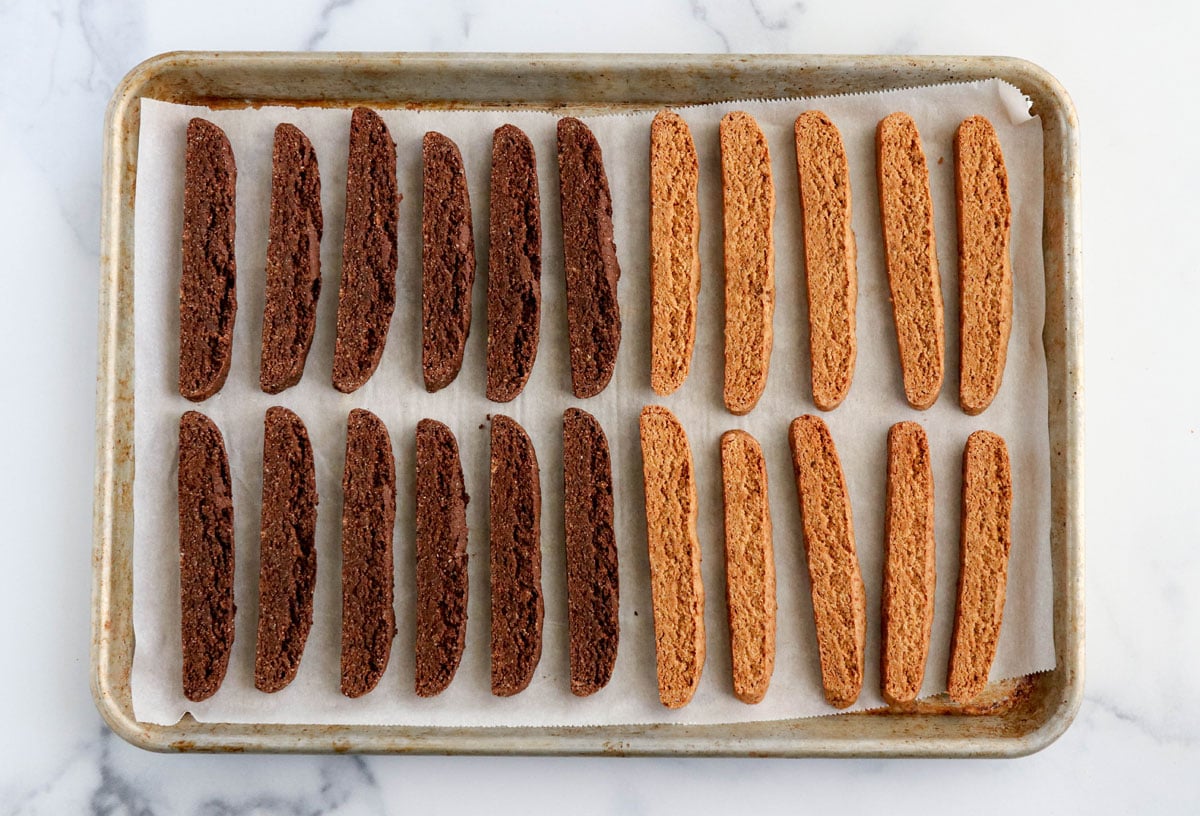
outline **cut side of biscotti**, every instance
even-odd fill
[[[724,116],[720,122],[724,232],[725,300],[725,369],[724,400],[728,410],[737,415],[746,414],[754,408],[765,389],[772,346],[775,297],[773,225],[775,206],[775,194],[767,140],[753,117],[744,112],[734,111]]]
[[[962,514],[960,570],[947,690],[952,699],[965,703],[985,689],[997,649],[1004,609],[1011,539],[1011,519],[1013,487],[1008,450],[1002,437],[987,431],[976,431],[967,439],[963,459]]]
[[[846,398],[852,381],[856,362],[857,250],[851,223],[851,193],[848,162],[840,133],[829,117],[819,111],[806,111],[795,120],[796,153],[802,214],[809,317],[813,403],[821,410],[833,410]]]
[[[650,169],[650,221],[651,349],[651,386],[656,393],[665,396],[677,390],[688,377],[694,348],[701,273],[699,249],[700,219],[698,200],[699,163],[690,128],[682,117],[672,111],[662,111],[655,116],[651,126]]]
[[[927,409],[936,401],[943,382],[945,349],[943,301],[936,252],[932,202],[927,164],[915,122],[906,113],[893,113],[880,121],[877,129],[878,181],[883,240],[905,393],[908,402],[914,409]]]
[[[978,415],[992,403],[1002,382],[1012,324],[1013,296],[1013,277],[1009,248],[1011,213],[1007,173],[998,137],[991,123],[983,116],[973,116],[960,123],[954,140],[958,223],[961,367],[960,405],[968,415]]]
[[[888,435],[886,506],[885,511],[885,560],[882,597],[882,695],[890,704],[914,701],[921,690],[930,643],[936,582],[936,556],[934,530],[934,486],[928,439],[920,424],[910,421],[893,424]]]
[[[613,234],[612,201],[600,146],[591,130],[579,119],[567,117],[558,121],[557,138],[569,346],[573,392],[578,399],[596,396],[608,385],[614,370],[621,337],[621,320],[618,297],[619,266]]]
[[[182,255],[179,300],[180,328],[179,391],[187,399],[198,402],[209,398],[222,388],[229,372],[232,356],[233,332],[237,308],[235,238],[236,214],[236,167],[233,153],[223,129],[206,120],[193,117],[187,127],[183,206]]]
[[[656,649],[658,685],[661,703],[669,708],[680,708],[691,700],[698,686],[705,659],[704,590],[700,569],[701,554],[697,531],[698,509],[694,466],[686,433],[672,412],[662,406],[646,406],[641,412],[640,423],[647,530]]]
[[[774,669],[776,633],[776,580],[765,460],[760,445],[754,437],[744,431],[732,429],[721,437],[721,456],[723,483],[727,602],[731,645],[734,693],[742,702],[760,703],[767,691]]]
[[[790,442],[801,511],[822,677],[826,700],[838,709],[855,703],[863,682],[866,632],[865,589],[856,552],[850,497],[837,451],[827,426],[818,416],[806,415],[793,420],[790,429]]]

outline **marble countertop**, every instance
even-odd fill
[[[4,382],[1,509],[8,524],[0,592],[4,655],[9,655],[0,690],[9,704],[0,747],[0,814],[398,814],[428,804],[449,812],[534,813],[569,804],[573,812],[739,812],[886,808],[887,812],[1200,812],[1200,592],[1200,555],[1194,542],[1200,527],[1200,379],[1193,375],[1200,338],[1200,272],[1188,240],[1200,219],[1197,87],[1200,63],[1193,55],[1200,13],[1186,3],[1100,4],[1085,11],[1060,0],[1019,0],[977,16],[946,0],[888,3],[755,0],[610,0],[578,7],[560,2],[459,0],[424,5],[373,0],[276,0],[256,6],[224,0],[184,4],[55,0],[0,3],[0,227],[9,256],[0,306],[0,381]],[[1007,54],[1038,62],[1063,81],[1078,107],[1083,145],[1087,393],[1087,691],[1078,719],[1060,740],[1034,757],[1007,761],[843,761],[379,757],[161,756],[134,749],[109,733],[92,705],[88,687],[92,465],[102,119],[107,100],[120,78],[144,57],[175,49],[279,49]],[[1134,406],[1147,413],[1131,425]]]

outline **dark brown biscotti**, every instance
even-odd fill
[[[268,236],[260,376],[260,387],[267,393],[276,394],[298,383],[302,376],[315,331],[321,280],[320,246],[323,232],[320,179],[316,154],[306,135],[292,124],[280,123],[275,130],[273,153],[272,186]]]
[[[535,451],[524,429],[508,416],[494,415],[491,422],[490,509],[491,629],[491,690],[495,696],[511,696],[523,690],[529,685],[541,656],[544,607],[541,583],[540,520],[541,510],[540,475]]]
[[[943,302],[936,251],[932,201],[926,160],[917,127],[906,113],[893,113],[879,122],[877,136],[879,202],[885,253],[905,394],[910,406],[926,410],[936,401],[943,383],[945,350]]]
[[[857,699],[863,683],[866,630],[865,589],[856,552],[850,500],[842,467],[832,438],[824,421],[814,415],[805,415],[794,420],[790,428],[790,442],[800,504],[824,690],[828,702],[838,708],[848,707]]]
[[[934,531],[934,485],[928,440],[923,428],[914,421],[895,423],[889,430],[885,519],[885,559],[882,600],[882,695],[891,704],[911,702],[917,698],[923,682],[933,622],[936,581],[936,555]]]
[[[964,448],[963,465],[960,570],[947,690],[954,701],[967,702],[985,689],[997,649],[1004,609],[1011,540],[1011,519],[1013,487],[1008,451],[1003,437],[987,431],[976,431],[970,435]]]
[[[539,188],[534,148],[526,134],[512,125],[503,125],[494,132],[490,196],[490,241],[487,295],[487,399],[499,402],[511,401],[522,391],[534,364],[539,340],[541,296],[541,233]]]
[[[286,408],[275,406],[266,411],[264,426],[258,626],[254,685],[263,692],[275,692],[287,686],[296,675],[313,619],[313,599],[317,570],[315,535],[318,498],[312,449],[306,427],[298,416]]]
[[[804,236],[805,276],[807,282],[813,400],[818,409],[827,411],[835,409],[845,399],[853,378],[856,360],[857,250],[852,224],[852,205],[848,163],[840,132],[825,113],[814,110],[801,114],[795,121],[796,152]]]
[[[387,427],[374,415],[366,410],[356,409],[350,412],[347,424],[347,443],[343,478],[341,690],[347,697],[356,698],[372,690],[386,670],[396,629],[393,601],[394,589],[393,530],[396,508],[394,459]]]
[[[578,696],[587,696],[603,688],[610,680],[617,654],[619,638],[619,572],[614,527],[613,481],[608,441],[598,421],[586,411],[570,407],[563,414],[564,503],[571,691]]]
[[[235,632],[234,572],[235,565],[233,503],[230,470],[222,435],[216,425],[200,412],[188,411],[181,417],[179,431],[178,466],[178,498],[180,565],[182,665],[182,687],[187,699],[198,702],[210,697],[219,689],[226,672]]]
[[[399,204],[402,198],[397,189],[395,144],[382,118],[370,108],[354,108],[350,128],[342,263],[332,381],[335,388],[344,393],[351,393],[366,383],[377,367],[383,352],[395,303],[395,282],[398,259],[397,237]]]
[[[705,595],[701,572],[701,553],[697,530],[698,504],[693,459],[685,431],[671,411],[663,406],[650,405],[643,408],[639,421],[642,454],[646,520],[656,649],[657,676],[660,700],[667,708],[679,708],[690,702],[698,686],[706,657],[704,614]]]
[[[416,581],[415,690],[420,697],[435,696],[446,688],[453,679],[464,651],[468,608],[468,533],[466,509],[469,498],[465,489],[457,441],[448,426],[431,419],[422,419],[416,429],[415,519]]]
[[[431,131],[425,134],[423,142],[422,259],[422,370],[427,391],[434,392],[449,385],[460,372],[472,317],[472,295],[476,262],[469,194],[462,156],[456,144],[443,134]]]
[[[612,202],[601,149],[591,130],[577,118],[565,117],[558,121],[557,132],[569,342],[573,393],[578,398],[591,397],[603,391],[612,377],[621,338],[621,319],[618,298],[620,271],[613,235]]]
[[[236,167],[233,153],[226,135],[218,126],[204,119],[192,118],[188,124],[186,142],[182,240],[182,263],[179,300],[180,322],[179,388],[181,395],[192,401],[203,401],[220,390],[228,375],[232,354],[233,331],[237,309],[235,239],[236,205]]]
[[[978,415],[992,403],[1002,383],[1013,316],[1013,276],[1009,251],[1011,215],[1007,173],[998,137],[990,121],[979,115],[962,121],[954,140],[958,223],[961,367],[960,405],[968,415]]]

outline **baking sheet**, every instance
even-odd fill
[[[700,150],[703,277],[696,356],[688,383],[670,398],[656,398],[648,384],[647,177],[649,114],[587,118],[603,147],[613,193],[625,334],[613,383],[601,396],[581,402],[570,395],[552,115],[518,111],[382,112],[396,138],[402,203],[398,305],[384,359],[372,382],[351,396],[329,387],[341,235],[348,110],[273,108],[216,111],[143,101],[135,224],[136,443],[133,703],[139,721],[170,724],[189,709],[199,721],[443,725],[554,725],[649,722],[728,722],[832,714],[823,698],[785,429],[792,416],[811,411],[802,258],[791,127],[796,114],[810,106],[823,108],[841,128],[850,159],[859,254],[859,363],[850,397],[839,409],[826,415],[847,471],[869,604],[868,677],[856,709],[880,705],[877,670],[885,440],[891,422],[915,418],[930,432],[938,497],[939,580],[933,644],[923,694],[944,690],[957,568],[959,466],[962,444],[974,428],[994,429],[1008,440],[1015,470],[1014,541],[1006,615],[993,680],[1054,667],[1049,539],[1049,465],[1043,324],[1041,129],[1015,88],[992,82],[818,100],[716,105],[684,109]],[[204,115],[227,129],[239,164],[239,303],[233,369],[224,391],[201,406],[223,429],[233,465],[238,545],[238,636],[225,685],[209,702],[188,704],[178,686],[180,660],[174,458],[178,415],[193,406],[175,393],[183,129],[192,115]],[[502,407],[483,398],[484,326],[476,320],[462,373],[452,386],[432,396],[423,391],[419,368],[420,135],[440,129],[458,142],[468,166],[479,258],[486,258],[486,194],[492,129],[505,121],[526,129],[538,150],[544,229],[542,346],[523,397]],[[709,660],[696,699],[682,711],[668,712],[657,701],[637,429],[637,411],[651,401],[675,410],[689,433],[699,474]],[[1005,149],[1014,203],[1015,318],[1005,382],[997,402],[980,418],[965,417],[957,406],[957,298],[951,137],[958,120],[976,112],[992,118]],[[261,694],[252,685],[257,576],[257,539],[263,412],[272,404],[288,405],[306,421],[315,445],[319,493],[317,618],[297,680],[278,695]],[[892,110],[907,110],[920,125],[930,163],[947,320],[947,381],[940,401],[928,412],[912,412],[903,401],[880,248],[874,176],[874,123]],[[762,403],[748,417],[734,418],[722,408],[722,291],[718,119],[735,107],[756,115],[771,144],[777,196],[777,304],[772,372]],[[373,409],[391,428],[400,488],[396,537],[398,635],[388,671],[374,693],[353,702],[338,694],[340,480],[345,417],[353,406]],[[591,699],[569,695],[561,525],[561,411],[578,404],[598,416],[612,443],[621,570],[622,642],[612,683]],[[546,643],[536,679],[522,695],[500,701],[488,694],[487,501],[487,414],[510,413],[531,432],[542,466]],[[460,438],[470,503],[472,592],[466,654],[455,683],[439,698],[421,701],[412,691],[413,593],[412,502],[413,430],[423,415],[445,420]],[[321,159],[326,230],[322,251],[325,290],[306,376],[299,386],[273,398],[257,389],[272,130],[279,121],[292,121],[308,133]],[[762,704],[748,707],[732,697],[725,618],[718,445],[720,432],[745,427],[762,442],[767,457],[779,579],[778,658],[771,689]],[[475,292],[475,315],[484,315],[483,268]]]

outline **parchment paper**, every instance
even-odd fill
[[[1046,369],[1041,338],[1045,300],[1041,251],[1042,137],[1019,91],[996,80],[977,83],[813,100],[733,103],[683,109],[700,153],[703,281],[695,356],[690,377],[677,393],[660,399],[649,388],[648,173],[649,113],[585,117],[602,146],[613,197],[624,333],[614,380],[600,396],[580,402],[570,394],[555,139],[556,114],[514,111],[382,112],[397,143],[401,202],[398,303],[382,363],[368,385],[348,396],[330,387],[343,220],[349,109],[210,110],[144,100],[142,106],[135,224],[136,437],[133,703],[139,721],[173,724],[187,710],[200,721],[441,725],[563,725],[661,722],[716,723],[832,714],[822,694],[800,519],[787,443],[789,420],[812,411],[807,316],[793,130],[796,114],[819,106],[842,131],[850,161],[859,277],[857,369],[849,398],[826,415],[848,479],[869,613],[866,679],[856,709],[878,706],[886,433],[897,420],[915,419],[929,431],[935,476],[938,581],[934,630],[923,695],[944,692],[958,568],[961,453],[969,432],[985,427],[1006,437],[1014,470],[1014,535],[1004,624],[992,680],[1053,668]],[[697,469],[706,607],[707,658],[699,690],[688,707],[670,712],[658,703],[638,432],[638,411],[647,403],[665,404],[678,415],[689,436]],[[997,401],[979,418],[958,409],[957,276],[952,137],[959,120],[979,112],[995,123],[1005,153],[1013,202],[1014,321],[1004,382]],[[277,403],[295,410],[307,424],[314,446],[320,497],[315,621],[296,680],[281,693],[263,694],[253,688],[263,412]],[[176,491],[177,426],[181,413],[195,407],[212,417],[224,433],[233,471],[236,530],[236,642],[225,683],[213,699],[194,705],[182,697]],[[911,113],[920,128],[931,172],[947,331],[947,378],[938,403],[925,413],[909,409],[904,400],[882,256],[875,174],[874,136],[877,120],[898,109]],[[732,417],[722,404],[723,282],[718,120],[733,108],[755,115],[769,139],[777,197],[775,339],[767,392],[749,416]],[[199,114],[226,130],[237,158],[238,311],[232,372],[220,394],[196,407],[176,392],[181,208],[186,122]],[[356,406],[370,409],[386,421],[399,469],[395,545],[397,634],[387,672],[374,692],[354,701],[339,694],[341,476],[347,413]],[[597,415],[611,442],[620,564],[621,647],[611,683],[589,699],[569,693],[562,513],[561,414],[576,404]],[[489,604],[487,541],[488,415],[509,413],[529,431],[542,466],[543,516],[544,653],[528,690],[507,700],[489,694]],[[501,406],[484,399],[487,200],[492,130],[508,121],[526,130],[538,150],[544,241],[542,338],[533,374],[519,399]],[[418,699],[413,690],[414,566],[412,489],[416,422],[426,415],[446,422],[459,438],[469,495],[470,603],[466,653],[451,688],[435,699]],[[319,324],[303,381],[277,397],[260,392],[258,380],[273,129],[282,120],[297,124],[311,139],[319,157],[325,218]],[[747,706],[733,697],[725,599],[719,435],[735,426],[755,434],[767,456],[778,582],[778,647],[773,682],[762,704]],[[427,395],[420,374],[420,279],[421,135],[432,128],[456,140],[467,165],[480,267],[474,291],[474,318],[462,373],[449,388]]]

